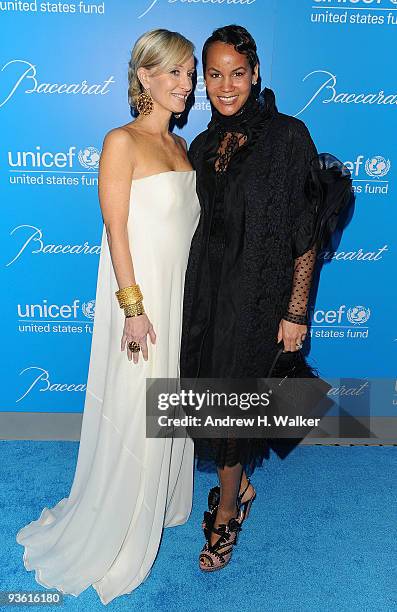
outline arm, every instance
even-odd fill
[[[295,253],[294,262],[294,271],[291,292],[288,307],[280,324],[278,340],[283,339],[286,350],[295,351],[306,336],[307,330],[307,308],[310,291],[317,253],[317,245],[311,243],[310,236],[306,246],[302,252]],[[310,163],[317,155],[317,150],[305,125],[301,121],[294,123],[294,130],[290,166],[291,178],[290,215],[292,236],[302,224],[310,224],[312,212],[310,208],[311,204],[304,195],[304,185],[310,169]]]
[[[115,275],[120,289],[136,284],[134,269],[129,245],[127,224],[128,220],[131,183],[135,162],[133,137],[123,129],[119,128],[108,133],[104,141],[99,170],[99,199],[112,262]],[[152,326],[146,314],[132,317],[126,317],[121,342],[121,351],[127,346],[127,358],[137,364],[139,353],[132,353],[128,345],[132,340],[141,344],[143,359],[148,360],[147,337],[148,332],[153,344],[155,341],[155,334]]]
[[[311,284],[316,258],[316,245],[301,256],[295,259],[293,280],[291,294],[287,311],[283,316],[279,325],[278,342],[284,340],[284,351],[295,351],[299,349],[306,337],[307,331],[307,305],[310,292]]]
[[[293,141],[291,161],[291,186],[290,215],[292,223],[292,231],[293,235],[304,227],[308,228],[306,232],[308,236],[306,244],[294,245],[294,272],[291,295],[288,309],[284,316],[285,320],[302,325],[307,325],[307,306],[311,285],[317,254],[317,245],[312,241],[310,236],[315,204],[307,199],[304,192],[304,186],[310,171],[311,163],[319,155],[307,128],[301,121],[295,125],[295,133]]]
[[[291,295],[287,312],[284,315],[284,320],[301,325],[307,325],[307,307],[313,273],[315,265],[317,253],[317,248],[314,246],[302,255],[294,260],[294,274]]]
[[[136,283],[131,255],[129,247],[127,226],[131,183],[135,162],[133,154],[132,137],[124,130],[119,128],[108,133],[104,141],[99,168],[99,199],[113,266],[119,288],[127,287]]]

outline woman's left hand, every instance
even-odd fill
[[[294,323],[281,319],[278,332],[277,341],[279,342],[282,340],[284,344],[284,351],[295,351],[299,350],[300,346],[303,342],[306,337],[307,331],[307,326]]]

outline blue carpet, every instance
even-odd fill
[[[76,598],[67,595],[62,610],[124,610],[137,611],[248,612],[265,609],[276,612],[376,612],[397,612],[396,481],[397,447],[298,447],[284,462],[273,455],[263,468],[255,470],[253,480],[258,494],[229,566],[222,571],[207,575],[198,570],[198,553],[204,543],[200,525],[209,487],[215,484],[215,475],[196,472],[193,511],[187,525],[165,530],[159,554],[148,580],[131,594],[122,596],[104,607],[91,587]],[[44,506],[52,506],[68,494],[73,478],[78,446],[76,442],[1,441],[2,464],[0,537],[1,590],[45,590],[34,581],[33,572],[25,572],[22,560],[22,547],[15,542],[16,530],[37,517]],[[58,607],[33,606],[38,610],[54,610]]]

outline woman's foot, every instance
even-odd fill
[[[241,525],[237,518],[238,514],[233,512],[236,516],[232,516],[227,522],[223,522],[231,513],[229,512],[223,512],[218,509],[213,512],[205,512],[204,531],[207,540],[200,554],[199,561],[200,569],[204,571],[214,571],[223,568],[230,560],[232,555],[233,547],[237,542],[238,533],[241,529]]]
[[[244,505],[244,516],[242,520],[248,517],[250,510],[252,504],[256,496],[256,492],[249,478],[245,477],[242,481],[237,502],[238,506]],[[208,497],[208,507],[210,512],[214,511],[219,504],[220,498],[220,490],[219,486],[217,486],[212,488],[209,492]],[[203,523],[203,529],[204,527],[204,521]]]
[[[228,525],[231,519],[238,519],[239,515],[239,511],[235,510],[231,512],[229,511],[225,511],[218,507],[215,516],[213,524],[213,529],[219,529],[221,525]],[[219,538],[216,532],[212,532],[210,537],[210,541],[211,547],[215,545]]]

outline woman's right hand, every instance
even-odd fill
[[[152,324],[146,314],[141,315],[135,316],[125,318],[124,328],[121,343],[121,350],[123,351],[127,345],[127,352],[128,360],[138,363],[139,357],[139,352],[142,352],[143,360],[148,361],[148,352],[147,337],[148,333],[152,344],[155,344],[156,340],[156,335]],[[141,347],[141,351],[133,353],[128,346],[131,341],[139,343]]]

